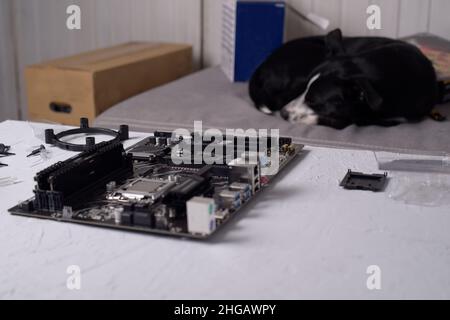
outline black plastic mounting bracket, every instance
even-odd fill
[[[380,191],[384,191],[388,180],[388,175],[386,171],[384,174],[366,174],[358,172],[353,172],[349,169],[348,172],[340,184],[340,186],[346,189],[351,190],[362,190],[378,192]]]
[[[86,118],[80,118],[80,129],[73,129],[61,132],[62,133],[55,134],[53,129],[49,129],[45,130],[45,140],[46,144],[53,145],[65,150],[71,151],[82,152],[96,145],[95,137],[90,136],[86,138],[86,144],[75,144],[64,141],[60,139],[73,135],[81,134],[92,135],[106,135],[114,137],[110,142],[119,142],[124,141],[129,139],[129,127],[126,125],[121,125],[119,131],[115,131],[110,129],[102,128],[93,128],[89,127],[89,120]]]

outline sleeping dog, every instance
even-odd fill
[[[268,114],[279,114],[285,119],[293,123],[316,124],[342,129],[352,124],[392,126],[400,123],[399,119],[410,121],[419,121],[430,113],[437,102],[438,90],[436,74],[431,62],[416,47],[402,41],[376,37],[343,38],[339,28],[325,36],[312,37],[295,40],[287,43],[272,54],[255,72],[250,81],[249,88],[250,96],[259,110]]]

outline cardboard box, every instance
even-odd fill
[[[155,87],[175,80],[192,72],[192,47],[188,45],[134,42],[94,51],[26,67],[26,78],[29,118],[35,121],[48,121],[71,125],[78,125],[81,117],[86,117],[93,121],[95,117],[114,105],[126,99]]]
[[[222,41],[222,68],[230,80],[236,82],[244,82],[249,80],[256,69],[273,51],[282,45],[284,40],[285,2],[280,0],[227,0],[223,2]]]

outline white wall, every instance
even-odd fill
[[[328,30],[340,27],[346,35],[378,35],[392,37],[402,37],[416,33],[428,31],[446,38],[450,40],[450,0],[287,0],[288,4],[304,14],[312,12],[325,17],[331,20],[331,24]],[[220,32],[221,10],[221,0],[205,0],[205,14],[208,18],[204,21],[205,41],[204,45],[206,65],[214,65],[220,63]],[[287,10],[286,35],[287,40],[304,36],[324,33],[324,31],[299,17],[293,10]],[[366,26],[367,15],[366,10],[370,4],[380,5],[382,12],[382,30],[374,31],[369,31]]]

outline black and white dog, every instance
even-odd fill
[[[287,43],[272,54],[255,72],[250,82],[249,93],[257,108],[267,114],[279,113],[285,119],[294,123],[319,124],[341,129],[351,124],[392,126],[400,123],[397,119],[404,119],[408,121],[419,121],[430,113],[437,102],[438,90],[436,74],[431,62],[414,46],[399,40],[375,37],[343,38],[339,28],[325,36],[312,37],[295,40]]]

